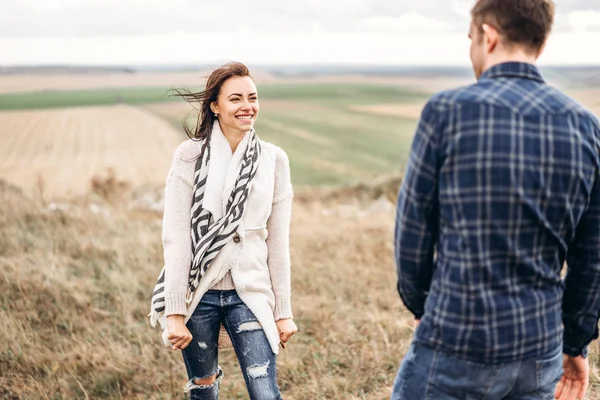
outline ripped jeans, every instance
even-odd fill
[[[209,290],[204,295],[187,323],[188,328],[193,337],[192,341],[182,352],[187,371],[189,382],[185,389],[190,391],[191,400],[218,400],[219,386],[223,373],[218,364],[218,334],[222,322],[230,337],[241,368],[249,395],[251,400],[280,400],[281,396],[276,380],[276,359],[265,334],[254,315],[238,296],[235,290]],[[217,381],[211,385],[195,385],[194,380],[210,377],[217,374]]]

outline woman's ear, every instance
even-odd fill
[[[212,112],[216,114],[218,113],[218,109],[214,101],[210,104],[210,108]]]

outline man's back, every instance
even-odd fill
[[[600,169],[600,131],[597,120],[581,106],[545,83],[532,64],[509,62],[489,68],[475,85],[442,93],[432,98],[425,108],[420,123],[421,138],[416,137],[406,179],[411,180],[406,187],[416,188],[413,193],[400,193],[398,221],[403,225],[396,256],[399,264],[408,272],[411,264],[422,265],[428,253],[423,243],[436,242],[436,260],[429,270],[422,268],[414,278],[401,280],[399,290],[408,307],[416,315],[423,315],[414,340],[462,358],[487,363],[505,362],[542,357],[555,353],[563,344],[562,323],[563,283],[559,275],[568,252],[570,263],[597,263],[583,268],[599,268],[600,231],[594,233],[595,247],[586,246],[592,239],[587,231],[581,243],[576,237],[576,230],[586,218],[599,218],[598,204],[589,208]],[[421,297],[411,286],[411,281],[417,286],[431,281],[424,308],[419,310]],[[410,219],[424,212],[432,219],[425,226]],[[577,338],[565,345],[578,349],[591,337]],[[566,317],[577,320],[593,308],[583,308]],[[573,299],[573,308],[579,308],[587,299]],[[419,187],[437,189],[419,193]],[[422,207],[436,208],[434,213]]]

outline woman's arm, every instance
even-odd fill
[[[165,199],[162,232],[162,240],[164,253],[165,271],[165,316],[174,315],[187,315],[185,298],[192,255],[191,250],[191,215],[194,169],[195,163],[190,160],[194,157],[188,154],[191,150],[188,142],[184,142],[177,150],[167,180],[165,190]]]
[[[288,319],[293,317],[291,305],[291,269],[289,240],[293,193],[290,174],[289,161],[285,151],[276,147],[275,184],[272,211],[267,223],[268,236],[266,241],[268,250],[268,258],[267,262],[270,273],[272,286],[275,297],[275,307],[274,314],[275,320]]]

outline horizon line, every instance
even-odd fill
[[[178,69],[201,68],[211,68],[215,65],[222,65],[230,61],[209,61],[209,62],[187,63],[189,62],[175,63],[162,63],[158,62],[138,63],[118,63],[96,64],[60,63],[26,63],[0,64],[0,70],[5,69],[28,68],[43,68],[100,69],[124,69],[147,68],[169,68]],[[342,68],[383,68],[387,69],[394,68],[440,68],[471,69],[471,65],[465,64],[402,64],[378,63],[342,63],[320,62],[298,63],[263,63],[245,62],[246,65],[253,68],[313,68],[317,67]],[[543,63],[535,63],[541,68],[600,68],[600,62],[596,64],[582,63],[574,63],[570,64],[556,63],[549,64]]]

